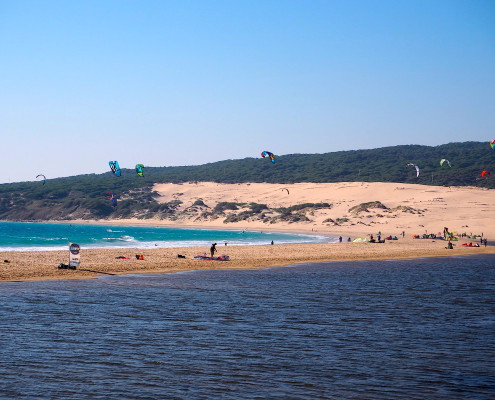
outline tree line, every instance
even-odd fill
[[[405,145],[366,150],[343,151],[320,154],[294,154],[278,156],[275,163],[259,158],[250,158],[220,161],[201,165],[169,167],[145,167],[144,177],[137,176],[134,170],[122,169],[122,177],[116,177],[111,172],[50,179],[44,184],[38,181],[13,183],[0,185],[0,220],[40,220],[63,219],[127,218],[131,217],[146,218],[170,215],[178,204],[156,202],[157,194],[152,191],[155,183],[179,183],[195,181],[207,181],[221,183],[236,183],[259,182],[286,184],[302,182],[327,183],[338,182],[381,182],[412,183],[439,186],[473,186],[495,189],[495,151],[491,150],[488,142],[462,142],[435,146]],[[118,196],[117,207],[112,206],[108,192]],[[494,169],[493,175],[481,179],[481,171]],[[450,160],[451,168],[446,164],[440,166],[440,159]],[[421,174],[416,177],[416,170],[409,163],[418,165]]]

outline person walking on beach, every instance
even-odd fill
[[[341,236],[339,238],[339,242],[342,243],[342,239],[343,240]]]
[[[216,247],[217,243],[213,243],[210,248],[210,251],[211,257],[214,257],[214,253],[216,252]]]

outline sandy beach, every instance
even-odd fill
[[[75,270],[62,270],[55,267],[62,263],[67,263],[68,251],[14,252],[2,253],[2,258],[9,259],[10,263],[0,263],[0,281],[73,279],[92,278],[108,275],[143,273],[166,273],[191,270],[214,269],[250,269],[290,265],[294,264],[333,261],[347,261],[459,256],[478,254],[495,254],[495,247],[464,247],[458,244],[451,250],[445,248],[445,241],[422,239],[406,239],[401,241],[388,241],[384,243],[331,243],[245,246],[233,246],[219,247],[218,254],[229,254],[231,261],[216,261],[194,260],[193,256],[207,252],[208,247],[189,247],[145,250],[141,249],[83,249],[81,253],[81,266]],[[137,260],[135,254],[143,254],[145,260]],[[177,258],[178,254],[183,255],[187,258]],[[117,259],[120,255],[126,259]]]
[[[11,281],[94,278],[107,275],[138,273],[165,273],[200,269],[259,268],[317,262],[459,256],[474,254],[495,254],[495,247],[465,247],[461,244],[479,241],[471,238],[461,239],[455,243],[454,249],[446,249],[446,242],[438,239],[413,239],[413,235],[439,233],[447,226],[451,232],[482,235],[492,241],[495,236],[495,228],[491,216],[495,211],[495,197],[491,191],[477,188],[424,186],[389,183],[352,183],[322,184],[306,183],[283,185],[260,183],[232,185],[202,182],[179,184],[163,184],[154,186],[161,202],[168,202],[180,198],[182,210],[190,210],[195,201],[202,199],[206,207],[182,214],[175,221],[151,219],[72,221],[82,223],[164,226],[221,229],[245,229],[267,231],[316,233],[326,235],[343,235],[343,243],[241,246],[219,246],[217,255],[226,254],[232,259],[226,262],[193,260],[193,256],[209,251],[209,243],[202,247],[192,247],[145,249],[81,249],[81,266],[75,270],[61,270],[56,267],[61,263],[67,263],[68,251],[14,252],[0,252],[0,259],[10,261],[0,263],[0,281]],[[306,203],[330,203],[332,207],[306,210],[307,221],[297,223],[281,222],[267,224],[257,217],[234,223],[225,223],[226,215],[209,219],[201,217],[205,208],[212,208],[221,201],[265,204],[270,208],[291,206]],[[381,243],[348,243],[347,239],[379,234],[384,238],[390,234],[400,239]],[[363,203],[380,202],[380,207],[362,207]],[[144,260],[137,260],[135,254],[144,254]],[[187,258],[177,258],[178,253]],[[228,212],[237,214],[242,210]]]

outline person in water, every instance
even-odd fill
[[[213,243],[210,248],[210,251],[211,257],[214,257],[214,253],[217,251],[216,248],[217,243]]]

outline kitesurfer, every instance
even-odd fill
[[[210,251],[211,257],[214,257],[214,253],[217,251],[216,248],[217,243],[213,243],[210,248]]]

